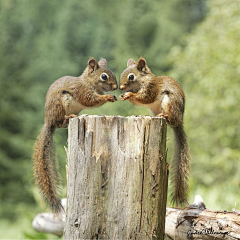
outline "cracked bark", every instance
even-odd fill
[[[166,124],[165,120],[160,118],[142,117],[98,116],[88,116],[84,115],[77,118],[71,119],[69,124],[68,169],[68,181],[67,214],[64,235],[64,239],[164,239],[165,214],[166,210],[168,167],[166,161]]]

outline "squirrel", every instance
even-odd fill
[[[107,66],[107,61],[102,58],[98,63],[95,58],[91,58],[88,62],[88,66],[79,77],[65,76],[58,79],[51,85],[47,93],[45,101],[45,117],[43,126],[40,134],[37,138],[34,148],[34,152],[32,156],[35,181],[36,184],[40,189],[44,199],[48,204],[53,212],[57,213],[62,210],[61,202],[58,196],[58,182],[59,176],[55,154],[53,136],[55,129],[58,128],[67,127],[70,118],[77,117],[76,114],[87,108],[95,108],[100,106],[107,102],[114,102],[118,100],[114,95],[104,94],[106,92],[116,90],[118,87],[115,75]]]
[[[129,59],[127,63],[127,68],[122,73],[120,77],[119,89],[125,92],[119,96],[122,101],[128,100],[136,106],[143,106],[149,108],[153,115],[165,118],[169,126],[172,127],[174,133],[175,147],[173,161],[171,165],[172,174],[171,181],[173,189],[171,193],[171,199],[173,204],[184,206],[183,205],[187,204],[188,192],[188,181],[191,163],[189,145],[188,147],[187,138],[183,126],[183,119],[185,104],[185,95],[179,83],[169,76],[158,76],[154,75],[146,64],[146,60],[141,56],[136,63],[133,59]]]

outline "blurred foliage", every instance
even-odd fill
[[[185,120],[185,125],[189,140],[192,154],[191,191],[191,198],[194,199],[194,194],[200,194],[203,198],[208,208],[226,210],[230,210],[234,208],[240,208],[240,198],[239,194],[240,184],[240,126],[239,122],[240,118],[240,112],[238,108],[240,101],[239,87],[240,79],[240,57],[239,53],[240,45],[240,14],[239,16],[240,2],[237,0],[214,0],[209,2],[209,13],[207,18],[195,29],[193,33],[185,38],[186,48],[178,46],[173,47],[168,57],[168,62],[173,69],[169,74],[181,82],[187,96]]]
[[[114,71],[118,79],[121,73],[126,67],[128,58],[138,59],[141,55],[145,57],[152,72],[157,75],[170,75],[180,82],[186,95],[185,127],[192,153],[191,193],[189,202],[192,202],[195,194],[201,194],[209,208],[230,210],[235,207],[239,209],[239,198],[238,194],[240,177],[239,158],[240,129],[239,124],[240,114],[236,107],[239,103],[239,81],[240,65],[239,48],[240,31],[239,0],[208,0],[206,9],[204,0],[151,0],[147,1],[139,0],[105,1],[93,0],[84,1],[72,0],[41,0],[37,1],[25,0],[0,0],[0,97],[0,230],[2,238],[49,238],[31,230],[31,220],[37,213],[44,210],[38,191],[34,185],[31,158],[33,144],[40,131],[44,118],[44,98],[48,88],[53,81],[64,75],[79,76],[86,66],[89,57],[106,58],[108,62],[108,67]],[[89,114],[142,115],[149,115],[148,109],[136,107],[127,101],[118,103],[108,103],[99,108],[82,111]],[[67,144],[67,129],[58,129],[55,134],[60,165],[64,183],[66,154],[63,146]],[[173,137],[169,128],[168,152],[170,161]],[[118,96],[121,92],[117,89],[114,94]],[[66,190],[64,186],[62,192],[64,197]]]

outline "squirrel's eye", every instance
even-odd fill
[[[101,80],[105,80],[104,81],[108,80],[108,75],[105,73],[104,72],[101,76]]]
[[[133,81],[135,76],[133,74],[129,74],[128,79],[129,80],[131,81],[132,79]]]

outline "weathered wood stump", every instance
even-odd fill
[[[67,204],[67,213],[64,234],[64,239],[164,239],[165,218],[167,194],[168,166],[166,162],[166,121],[160,118],[142,117],[100,116],[91,116],[84,115],[70,120],[69,129],[68,154],[68,181]]]

